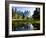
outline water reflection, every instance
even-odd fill
[[[40,30],[40,24],[33,24],[29,23],[19,22],[15,22],[12,26],[12,30],[15,31],[21,31],[32,30]]]

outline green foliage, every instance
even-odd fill
[[[20,17],[21,17],[21,15],[17,14],[17,9],[15,10],[15,12],[12,10],[12,19],[16,19],[16,14],[17,14],[17,18],[18,20],[12,20],[12,26],[13,28],[18,28],[24,26],[24,24],[26,24],[26,23],[32,23],[32,24],[36,24],[37,23],[40,24],[40,20],[39,19],[40,19],[40,12],[37,12],[37,10],[35,10],[33,16],[32,16],[33,18],[28,18],[27,15],[29,13],[29,11],[25,11],[25,14],[23,14],[22,18],[19,20]],[[26,19],[24,17],[26,17]],[[22,19],[24,19],[22,20]],[[20,12],[20,11],[19,12]],[[26,13],[27,13],[27,14]],[[26,16],[25,16],[26,15]]]
[[[37,9],[34,11],[33,17],[32,15],[33,19],[38,20],[40,20],[40,8],[35,8]],[[37,10],[39,9],[39,11]]]

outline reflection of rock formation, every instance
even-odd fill
[[[23,27],[27,30],[33,30],[34,29],[33,25],[29,23],[30,24],[27,24]]]
[[[32,24],[24,24],[24,26],[22,27],[16,28],[16,31],[20,31],[29,30],[33,30],[34,28]]]
[[[33,25],[29,23],[29,25],[28,25],[30,30],[33,30],[34,28],[34,26]]]

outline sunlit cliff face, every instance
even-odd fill
[[[27,7],[13,7],[14,12],[15,10],[15,9],[23,14],[28,17],[32,17],[33,14],[35,9],[37,8],[35,8],[29,7],[31,8]],[[25,11],[29,11],[29,12],[25,14]]]

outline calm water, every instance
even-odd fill
[[[40,24],[36,24],[26,23],[15,23],[15,25],[12,25],[12,30],[15,31],[22,31],[33,30],[40,30]]]

